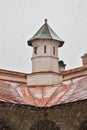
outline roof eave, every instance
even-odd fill
[[[64,41],[58,41],[60,42],[58,47],[62,47],[64,43]]]
[[[32,41],[27,41],[28,46],[32,46]]]
[[[59,42],[59,46],[57,47],[62,47],[64,43],[64,41],[60,41],[55,39],[49,39],[41,38],[37,38],[35,39],[34,39],[27,41],[28,46],[32,46],[32,41],[37,40],[42,40],[40,39],[47,40],[55,40]]]

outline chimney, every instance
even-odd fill
[[[65,68],[66,64],[63,64],[65,63],[61,60],[59,61],[58,62],[59,68],[59,72],[64,71],[65,71]]]
[[[87,53],[85,53],[82,57],[81,56],[82,60],[83,67],[87,67]]]

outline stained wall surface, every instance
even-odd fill
[[[19,105],[4,103],[1,102],[0,105],[0,127],[3,128],[5,129],[3,130],[86,130],[85,128],[83,129],[84,126],[82,126],[84,123],[85,121],[87,126],[87,107],[87,100],[83,100],[85,101],[82,101],[71,103],[60,105],[48,108],[41,108],[29,106],[23,105]],[[3,122],[2,126],[1,123],[1,122]],[[86,125],[85,127],[87,128]]]

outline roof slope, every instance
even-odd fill
[[[43,39],[56,40],[60,42],[59,47],[61,47],[63,45],[64,41],[58,36],[57,35],[47,23],[46,21],[45,23],[36,33],[28,42],[28,45],[32,46],[32,41],[38,39]]]
[[[24,83],[20,83],[4,81],[0,80],[0,101],[14,103],[18,104],[22,104],[31,105],[39,107],[48,107],[56,105],[61,104],[72,102],[78,101],[82,100],[87,99],[87,76],[83,77],[82,77],[71,80],[65,81],[63,85],[61,86],[37,86],[33,87],[27,86],[28,85]]]

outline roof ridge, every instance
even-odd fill
[[[49,28],[49,26],[46,22],[45,24],[47,25],[47,28],[51,37],[52,38]]]

